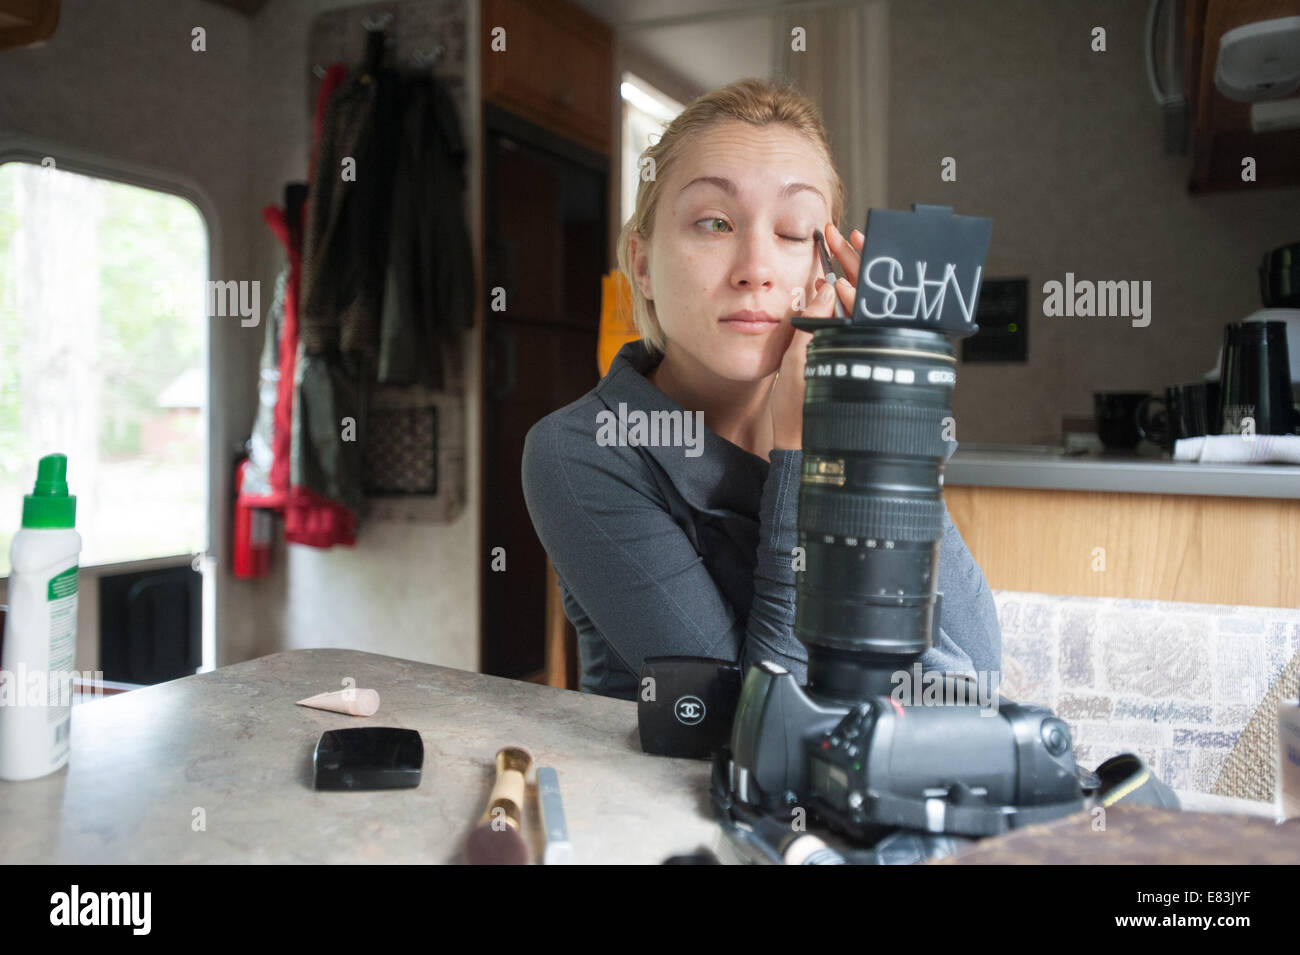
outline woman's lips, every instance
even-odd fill
[[[776,327],[781,323],[776,319],[772,318],[768,313],[762,311],[742,310],[720,319],[720,323],[729,329],[746,333],[763,333]]]

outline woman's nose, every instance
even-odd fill
[[[733,284],[742,287],[767,287],[772,285],[774,280],[773,262],[776,252],[771,242],[756,234],[751,233],[739,242],[737,248],[737,258],[733,270]]]

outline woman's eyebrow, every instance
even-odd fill
[[[734,197],[739,189],[733,181],[721,176],[697,176],[679,190],[679,195],[692,186],[698,184],[712,184]],[[825,202],[826,198],[821,191],[811,184],[800,181],[791,181],[785,185],[779,195],[780,198],[786,198],[802,191],[811,191],[821,198]]]

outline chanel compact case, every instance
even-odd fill
[[[728,742],[743,679],[740,668],[730,661],[686,656],[645,658],[637,691],[638,725],[642,750],[647,753],[685,758],[710,758],[715,750]]]

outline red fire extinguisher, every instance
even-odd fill
[[[248,579],[264,576],[269,571],[273,520],[272,510],[249,506],[240,500],[245,471],[250,463],[245,456],[237,464],[235,476],[235,500],[232,550],[233,558],[233,572],[236,577]]]

